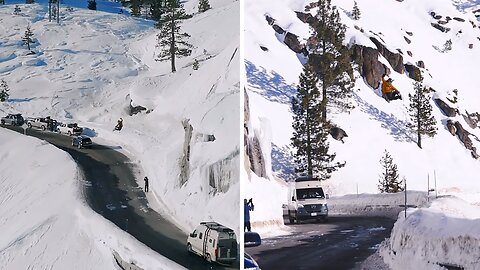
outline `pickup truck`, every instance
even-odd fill
[[[1,124],[4,125],[6,124],[14,126],[20,126],[24,124],[24,119],[21,114],[9,114],[6,116],[1,118],[0,121]]]
[[[73,123],[65,124],[67,123],[63,123],[57,126],[57,132],[60,134],[67,134],[70,136],[75,135],[79,135],[83,132],[83,128],[79,127],[78,127],[77,123]]]
[[[49,120],[46,118],[36,117],[38,118],[33,118],[27,119],[27,124],[28,128],[32,128],[33,127],[41,129],[44,131],[49,128],[50,124],[49,125]]]

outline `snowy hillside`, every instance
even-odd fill
[[[382,45],[391,52],[402,56],[402,73],[397,72],[382,54],[378,60],[390,69],[394,84],[404,96],[404,100],[387,103],[381,96],[380,90],[372,88],[358,71],[352,103],[355,107],[350,114],[331,109],[330,116],[332,121],[348,133],[344,144],[329,137],[331,151],[337,153],[336,161],[346,161],[346,166],[333,174],[327,185],[330,194],[338,195],[356,192],[357,184],[360,193],[376,193],[380,169],[379,161],[385,149],[390,152],[399,169],[400,176],[407,178],[409,189],[422,190],[427,189],[427,174],[431,181],[435,172],[439,191],[480,192],[480,186],[477,181],[480,161],[475,159],[459,139],[448,132],[446,125],[447,119],[457,121],[469,132],[474,147],[480,148],[480,129],[468,125],[463,115],[479,112],[480,108],[475,71],[480,59],[480,30],[474,13],[475,1],[415,1],[411,0],[399,1],[390,0],[372,3],[368,1],[357,1],[361,12],[361,19],[356,21],[349,17],[353,7],[353,1],[332,1],[338,8],[342,21],[347,27],[345,43],[350,46],[355,44],[378,49],[370,37],[381,41]],[[305,43],[311,32],[308,24],[301,21],[295,11],[315,14],[315,7],[308,11],[304,8],[313,1],[295,1],[291,0],[275,1],[264,0],[260,1],[246,1],[246,34],[245,63],[248,80],[248,90],[252,123],[259,120],[270,123],[272,144],[272,166],[278,175],[284,178],[292,178],[293,165],[288,148],[292,134],[290,100],[295,91],[305,57],[292,51],[284,42],[286,33],[296,34],[301,45]],[[413,94],[413,81],[404,70],[403,65],[416,65],[422,60],[426,68],[421,68],[427,85],[435,90],[434,97],[446,101],[454,97],[454,89],[458,89],[458,103],[447,103],[461,114],[448,118],[432,100],[433,113],[437,121],[438,135],[432,139],[423,137],[423,150],[417,147],[415,134],[406,128],[408,99],[408,93]],[[452,40],[452,50],[440,52],[447,40]],[[438,24],[451,29],[447,32],[442,32],[431,25]],[[282,34],[275,30],[278,26],[284,30]],[[275,21],[270,24],[267,20],[267,16]]]
[[[128,262],[133,261],[139,266],[145,269],[183,269],[140,243],[134,238],[91,210],[84,202],[81,192],[82,176],[76,165],[68,154],[45,142],[30,137],[20,136],[15,132],[1,128],[0,133],[0,191],[2,195],[0,201],[0,225],[2,232],[0,239],[0,269],[118,269],[113,256],[114,252],[118,253],[123,260]]]
[[[184,22],[182,29],[192,36],[188,41],[195,46],[190,57],[177,59],[177,73],[170,73],[170,62],[155,62],[157,30],[151,21],[118,14],[119,4],[99,1],[99,11],[88,11],[76,1],[66,1],[61,7],[61,23],[48,22],[48,11],[44,0],[32,5],[20,4],[20,15],[13,15],[15,1],[0,7],[0,75],[11,88],[9,101],[0,104],[2,114],[18,112],[26,116],[49,116],[62,122],[76,122],[85,127],[95,142],[120,146],[138,167],[138,182],[143,185],[143,176],[148,175],[152,192],[147,196],[153,207],[169,216],[185,231],[189,231],[201,221],[214,220],[238,231],[239,145],[239,56],[237,51],[239,42],[239,3],[235,1],[210,1],[211,9]],[[33,55],[26,55],[28,51],[20,40],[29,23],[34,34]],[[186,12],[196,13],[198,1],[192,0],[185,3]],[[121,132],[111,132],[120,116],[125,122]],[[132,106],[142,106],[147,110],[130,116]],[[195,58],[201,64],[196,72],[192,67]],[[74,6],[73,11],[67,11],[66,6]]]

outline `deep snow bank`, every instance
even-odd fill
[[[4,129],[0,129],[0,214],[0,269],[117,269],[111,252],[117,251],[125,261],[132,262],[145,269],[183,269],[149,249],[135,239],[95,213],[85,204],[81,193],[82,185],[90,184],[83,181],[75,163],[68,154],[45,142]]]
[[[402,269],[442,269],[439,264],[463,267],[465,269],[480,269],[480,208],[455,197],[447,197],[434,200],[429,208],[409,209],[406,220],[401,213],[398,220],[395,224],[388,244],[380,251],[385,261],[393,270]]]

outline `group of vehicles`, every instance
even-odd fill
[[[64,134],[70,136],[75,136],[72,140],[72,146],[80,148],[87,148],[92,146],[92,141],[89,137],[82,135],[83,128],[79,127],[77,123],[61,123],[55,120],[50,117],[45,117],[27,118],[25,120],[21,114],[8,114],[8,115],[0,119],[0,125],[23,126],[25,123],[28,129],[34,128],[39,129],[45,131],[49,131],[56,132],[59,134]]]

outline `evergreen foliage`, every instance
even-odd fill
[[[91,10],[95,10],[97,9],[96,4],[97,6],[96,1],[97,0],[88,0],[88,3],[87,8]]]
[[[141,14],[141,1],[139,0],[132,0],[130,1],[131,5],[131,15],[137,17],[139,17]]]
[[[30,25],[28,25],[26,30],[25,33],[24,38],[23,36],[22,40],[27,46],[29,51],[30,49],[31,51],[30,44],[34,42],[33,41],[32,38],[34,34],[33,34],[31,30]]]
[[[180,27],[182,20],[190,18],[192,16],[187,14],[179,0],[167,0],[164,11],[165,11],[155,25],[161,31],[157,36],[158,42],[158,46],[161,50],[156,60],[159,61],[171,60],[171,71],[176,72],[175,61],[175,57],[185,57],[191,55],[191,49],[193,46],[184,40],[191,36],[186,33],[182,33]]]
[[[33,4],[34,2],[34,0],[26,0],[25,3],[28,4]]]
[[[359,9],[356,1],[354,1],[354,4],[352,12],[352,16],[354,20],[359,20],[360,18],[361,13]]]
[[[294,130],[292,139],[292,145],[296,150],[295,156],[296,172],[300,174],[313,176],[323,180],[329,179],[332,172],[345,165],[345,163],[332,163],[335,158],[335,154],[329,154],[329,145],[327,141],[329,124],[321,121],[321,105],[320,92],[318,88],[318,79],[314,72],[313,67],[307,64],[304,68],[299,80],[300,80],[296,96],[292,98],[291,102],[293,114],[293,121],[292,126]]]
[[[193,68],[193,70],[198,70],[199,68],[199,61],[196,59],[195,59],[192,66]]]
[[[199,3],[198,9],[200,13],[204,12],[210,9],[211,9],[211,7],[208,0],[200,0]]]
[[[417,135],[417,144],[419,148],[422,148],[421,141],[421,136],[426,135],[430,137],[434,137],[437,132],[436,124],[436,120],[432,114],[432,106],[430,103],[429,93],[429,89],[423,86],[421,82],[416,81],[414,84],[415,93],[413,96],[409,94],[410,103],[409,108],[410,122],[406,125],[410,128],[416,131]]]
[[[331,6],[331,0],[318,1],[318,11],[316,15],[317,22],[313,25],[313,35],[310,39],[310,47],[311,53],[309,57],[309,62],[314,68],[315,72],[320,79],[322,104],[321,109],[323,122],[327,123],[327,107],[333,105],[345,111],[352,109],[353,105],[349,102],[353,92],[354,79],[353,76],[353,70],[351,62],[351,52],[343,43],[345,35],[346,26],[340,22],[340,18],[339,13],[335,6]]]
[[[165,12],[166,0],[152,0],[148,3],[150,3],[150,8],[149,6],[150,11],[151,19],[155,21],[159,21],[161,19],[161,15]]]
[[[0,102],[6,102],[4,101],[8,100],[9,94],[9,88],[5,80],[2,79],[0,85]]]
[[[399,179],[397,165],[393,163],[393,159],[390,154],[386,149],[384,155],[379,162],[382,166],[383,171],[380,177],[379,181],[378,188],[381,193],[394,193],[399,192],[404,190],[404,188],[401,184],[403,183]]]

